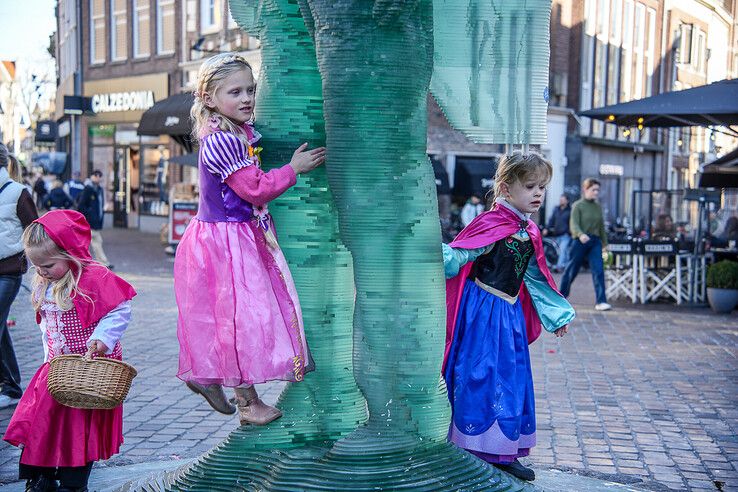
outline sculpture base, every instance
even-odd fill
[[[303,442],[280,448],[272,448],[275,440],[270,436],[276,429],[260,428],[245,426],[236,430],[220,445],[193,463],[173,472],[126,485],[121,490],[127,492],[194,491],[277,491],[284,492],[307,491],[380,491],[393,490],[416,491],[531,491],[537,489],[533,485],[521,482],[448,443],[417,443],[413,449],[403,445],[397,448],[398,440],[404,441],[403,436],[378,436],[365,427],[336,442]]]

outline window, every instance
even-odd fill
[[[592,105],[595,107],[600,107],[605,105],[605,93],[607,88],[608,48],[608,36],[610,5],[609,0],[599,0],[597,12],[597,29],[594,65],[594,72],[593,95]],[[592,133],[597,136],[602,136],[604,125],[600,120],[594,120]]]
[[[706,52],[705,33],[698,28],[693,30],[693,44],[692,42],[693,51],[691,59],[692,61],[692,66],[694,70],[700,73],[704,73],[706,64],[705,59]]]
[[[621,85],[620,83],[620,102],[626,102],[632,100],[632,75],[633,53],[633,40],[634,36],[633,29],[634,7],[633,0],[625,0],[623,15],[623,33],[622,56]]]
[[[621,43],[622,28],[621,24],[622,18],[622,0],[612,0],[610,11],[610,39],[608,47],[607,80],[606,99],[605,103],[608,105],[618,103],[620,69]],[[606,138],[613,139],[617,137],[617,126],[610,124],[606,124]]]
[[[221,17],[222,9],[220,0],[200,0],[200,30],[204,33],[218,31],[221,25]]]
[[[170,54],[174,52],[175,34],[175,9],[174,0],[157,0],[157,53],[162,54]]]
[[[585,0],[584,30],[582,48],[581,65],[582,81],[581,86],[580,111],[592,108],[592,83],[594,60],[595,38],[595,24],[593,20],[595,12],[594,0]],[[586,119],[587,123],[581,125],[582,134],[587,135],[590,131],[590,120]]]
[[[146,57],[150,55],[150,4],[149,0],[133,0],[133,55],[138,58],[142,57]]]
[[[647,45],[645,54],[646,60],[646,87],[645,96],[652,96],[652,87],[655,61],[656,29],[656,11],[650,7],[648,10],[648,28],[647,35],[648,33]]]
[[[646,7],[642,4],[637,4],[635,9],[634,28],[634,63],[633,72],[634,88],[633,97],[638,99],[643,97],[644,73],[644,59],[645,37],[646,28],[645,21]]]
[[[111,59],[115,61],[118,60],[125,60],[127,57],[127,0],[111,0]]]
[[[58,71],[59,79],[63,80],[72,75],[75,71],[78,64],[77,57],[77,44],[76,3],[70,0],[63,0],[59,2],[59,29],[57,37],[58,41],[57,51],[58,49],[57,62],[59,65]]]
[[[104,0],[90,0],[90,63],[104,63],[106,60],[106,48],[105,9]]]
[[[678,63],[685,64],[691,63],[692,49],[692,37],[693,25],[689,24],[683,24],[680,26],[679,37],[679,46]]]

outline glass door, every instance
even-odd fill
[[[115,146],[114,157],[114,174],[113,176],[111,194],[113,198],[113,223],[114,227],[128,228],[128,215],[130,211],[130,182],[129,184],[130,168],[129,147],[125,146]]]

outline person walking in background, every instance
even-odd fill
[[[52,184],[52,188],[44,200],[44,208],[48,210],[63,209],[69,209],[73,207],[74,203],[72,199],[64,190],[63,183],[57,179]]]
[[[586,178],[583,183],[582,188],[583,192],[582,198],[573,203],[569,224],[573,243],[571,250],[571,258],[564,271],[560,286],[560,291],[565,297],[569,296],[571,285],[579,272],[585,257],[588,261],[593,280],[596,297],[595,309],[599,311],[611,310],[612,306],[607,303],[604,273],[603,254],[606,250],[607,240],[604,224],[604,218],[601,206],[597,201],[600,189],[600,182],[594,178]]]
[[[79,198],[78,209],[85,217],[90,225],[92,237],[91,236],[90,251],[95,260],[111,269],[114,267],[109,262],[103,248],[103,240],[101,232],[104,221],[104,192],[103,188],[100,184],[103,176],[101,171],[95,170],[91,175],[88,183]]]
[[[84,183],[81,179],[81,175],[79,171],[75,171],[72,176],[72,178],[65,183],[64,187],[64,191],[68,194],[75,204],[77,203],[85,187]]]
[[[462,209],[461,214],[461,220],[465,228],[474,218],[481,214],[484,210],[484,205],[483,205],[480,197],[476,194],[472,194]]]
[[[569,254],[571,242],[571,236],[569,230],[569,224],[571,213],[571,208],[567,194],[562,194],[559,199],[559,205],[553,211],[545,228],[542,232],[544,236],[551,236],[555,240],[559,247],[559,256],[556,264],[553,269],[556,273],[562,272],[569,260]]]
[[[10,159],[7,147],[0,143],[0,386],[0,409],[16,404],[23,393],[20,384],[20,373],[7,323],[10,308],[20,288],[22,276],[27,270],[27,262],[23,252],[22,235],[24,230],[38,217],[32,196],[23,185],[12,180],[7,169]]]
[[[43,203],[45,199],[48,192],[46,182],[44,179],[43,172],[39,171],[36,175],[36,179],[33,185],[33,189],[35,196],[35,202],[38,209],[41,210],[43,207]]]

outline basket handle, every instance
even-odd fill
[[[92,361],[95,354],[94,350],[91,348],[89,348],[87,352],[83,356],[85,360],[90,361]]]

